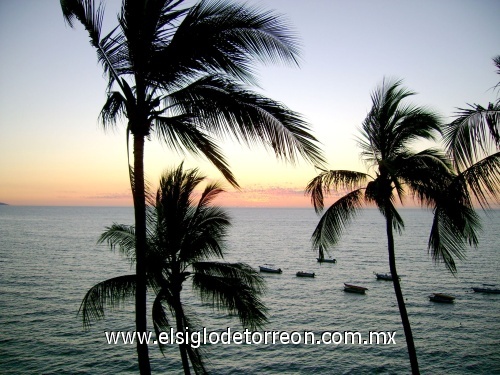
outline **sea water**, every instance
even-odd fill
[[[262,264],[272,263],[283,270],[282,275],[263,274],[268,289],[263,299],[268,308],[269,321],[263,330],[287,332],[315,331],[318,339],[322,332],[358,331],[365,337],[370,331],[395,332],[395,345],[328,344],[207,345],[203,347],[210,374],[403,374],[411,372],[398,307],[391,282],[376,280],[373,272],[389,272],[384,220],[376,209],[362,210],[356,219],[346,230],[339,245],[331,250],[337,264],[318,264],[309,239],[319,219],[312,209],[228,208],[233,223],[227,241],[226,261],[247,263],[256,269]],[[106,311],[106,319],[85,330],[77,313],[84,294],[93,285],[108,278],[135,273],[127,259],[95,242],[105,227],[114,223],[133,224],[132,208],[62,207],[24,207],[0,206],[0,374],[137,374],[135,345],[107,345],[104,331],[134,331],[133,300],[114,311]],[[396,253],[398,269],[422,374],[500,374],[500,295],[474,293],[470,288],[484,283],[500,285],[500,210],[481,213],[483,226],[479,248],[467,250],[467,260],[458,263],[458,273],[453,277],[442,264],[434,264],[426,248],[432,220],[431,212],[418,209],[402,209],[406,229],[401,236],[396,235]],[[186,283],[183,292],[187,313],[210,331],[243,331],[237,320],[202,303]],[[157,346],[150,345],[150,353],[153,373],[182,373],[180,358],[176,346],[167,346],[163,356]],[[449,293],[457,297],[454,304],[430,303],[428,295],[435,292]],[[350,294],[343,291],[344,281],[369,288],[365,295]],[[309,279],[295,277],[297,271],[315,272],[316,277]]]

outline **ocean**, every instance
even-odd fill
[[[262,274],[266,281],[267,291],[264,300],[268,308],[269,321],[265,331],[304,332],[333,332],[356,331],[365,337],[372,331],[393,332],[395,344],[319,344],[204,345],[208,370],[215,374],[409,374],[410,368],[403,331],[391,282],[375,280],[374,272],[389,272],[384,220],[376,209],[362,210],[331,255],[337,259],[337,264],[318,264],[309,239],[319,219],[312,209],[227,208],[232,219],[226,261],[247,263],[256,269],[262,264],[272,263],[283,270],[282,274]],[[98,281],[135,272],[127,260],[118,253],[95,243],[104,227],[113,223],[133,224],[133,208],[101,207],[28,207],[0,206],[0,374],[137,374],[135,345],[108,345],[104,331],[134,331],[133,301],[118,310],[107,312],[106,318],[85,331],[77,312],[85,292]],[[486,283],[500,285],[500,210],[481,213],[483,228],[478,249],[468,249],[466,260],[458,263],[458,272],[455,277],[441,264],[434,264],[426,249],[432,218],[430,211],[415,209],[401,209],[406,231],[396,238],[397,263],[413,333],[422,374],[500,374],[500,295],[474,293],[471,288]],[[236,319],[202,304],[187,283],[183,290],[185,306],[208,331],[244,331]],[[153,373],[182,373],[178,348],[168,345],[163,356],[157,346],[150,345],[150,353]],[[430,303],[428,296],[436,291],[456,296],[455,304]],[[343,292],[343,282],[366,286],[366,296]],[[314,271],[317,277],[309,279],[295,277],[297,271]]]

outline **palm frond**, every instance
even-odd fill
[[[500,74],[500,55],[498,55],[493,58],[493,62],[497,69],[497,74]],[[495,89],[499,88],[500,86],[500,82],[495,85]],[[497,105],[500,105],[500,97],[497,102]]]
[[[317,248],[321,247],[326,249],[330,245],[336,245],[345,229],[355,216],[358,209],[362,207],[364,194],[363,193],[363,189],[356,189],[339,199],[327,209],[321,218],[312,235],[313,247]]]
[[[123,306],[125,301],[135,296],[136,280],[136,275],[126,275],[114,278],[98,283],[88,290],[83,299],[78,313],[82,315],[84,327],[89,327],[92,321],[95,321],[103,319],[105,315],[105,308],[107,307],[113,309]]]
[[[486,108],[476,104],[466,109],[459,109],[456,115],[456,119],[445,127],[444,138],[447,149],[454,162],[456,168],[460,171],[466,168],[492,151],[498,151],[500,148],[500,103],[494,104],[492,103]]]
[[[201,346],[196,348],[195,348],[190,345],[186,347],[186,350],[191,364],[194,370],[196,375],[200,374],[204,375],[209,373],[206,368],[204,358],[203,351]]]
[[[180,259],[184,260],[191,259],[196,261],[212,257],[223,258],[225,249],[225,240],[230,223],[227,214],[222,208],[216,207],[207,207],[198,213],[196,217],[191,222],[186,236],[183,241],[180,255]]]
[[[212,203],[214,199],[216,199],[218,195],[224,192],[222,188],[219,183],[215,182],[207,185],[204,190],[199,200],[197,210],[198,211],[206,207]]]
[[[437,197],[434,209],[434,219],[428,246],[433,258],[437,262],[444,262],[446,266],[452,273],[456,272],[455,258],[460,260],[465,259],[465,250],[467,246],[472,246],[476,247],[478,244],[478,232],[481,228],[480,219],[473,206],[464,174],[453,177],[449,183],[441,192]]]
[[[115,124],[118,119],[122,117],[127,116],[126,101],[122,93],[115,91],[108,93],[108,96],[106,102],[103,107],[99,116],[104,127],[106,129],[110,126]]]
[[[77,19],[85,28],[89,34],[91,44],[96,48],[99,48],[100,36],[104,12],[104,7],[102,2],[96,7],[94,0],[60,0],[60,2],[64,18],[70,27],[74,27],[74,19]]]
[[[130,60],[130,55],[126,38],[118,25],[109,33],[101,39],[97,50],[98,60],[102,65],[104,69],[104,73],[108,73],[108,77],[107,92],[112,91],[113,84],[117,82],[122,89],[125,84],[125,81],[119,79],[120,77],[134,74],[133,66]],[[130,99],[129,95],[127,98]]]
[[[158,224],[170,232],[173,237],[177,237],[184,234],[181,232],[177,232],[177,229],[185,228],[189,221],[188,212],[193,208],[192,195],[197,185],[203,181],[205,177],[199,174],[198,168],[183,171],[183,163],[178,167],[168,171],[163,174],[160,179],[160,186],[157,192],[155,208],[156,207],[158,219]]]
[[[499,203],[500,197],[500,151],[477,162],[462,172],[456,177],[457,180],[461,180],[472,192],[481,206],[481,207],[486,208],[490,206],[490,199]]]
[[[194,289],[198,291],[203,301],[209,303],[219,310],[227,311],[230,314],[237,314],[243,326],[253,329],[261,328],[267,321],[265,306],[260,297],[263,287],[263,281],[257,272],[249,266],[239,263],[232,264],[212,262],[193,263],[194,274],[192,280]]]
[[[441,133],[441,121],[438,115],[434,112],[425,108],[403,103],[405,99],[416,94],[402,86],[402,80],[384,79],[382,83],[372,94],[372,107],[362,124],[361,135],[358,139],[358,144],[362,151],[361,155],[364,161],[371,167],[377,166],[380,160],[390,160],[402,152],[406,152],[413,141],[420,139],[435,139],[435,136]]]
[[[398,119],[390,135],[389,142],[391,143],[390,147],[394,154],[401,150],[405,149],[408,145],[414,141],[423,139],[428,140],[436,140],[436,136],[441,134],[441,120],[437,113],[435,113],[422,107],[417,107],[409,106],[397,111],[397,115]]]
[[[404,229],[404,222],[402,218],[391,200],[386,204],[385,209],[379,206],[379,210],[387,220],[386,214],[386,210],[388,207],[391,217],[392,221],[391,226],[392,224],[393,229],[397,230],[400,235],[401,235]]]
[[[453,176],[451,168],[451,163],[448,157],[439,150],[431,148],[417,153],[403,154],[399,155],[394,162],[397,178],[403,181],[408,189],[419,202],[420,204],[433,207],[437,199],[451,182]]]
[[[401,179],[397,177],[397,173],[394,173],[394,171],[390,171],[390,178],[391,182],[393,185],[399,199],[399,200],[402,205],[404,204],[404,197],[405,197],[407,193],[406,192],[405,186]]]
[[[155,127],[156,133],[161,140],[167,144],[170,148],[182,153],[186,150],[195,155],[204,155],[221,173],[232,186],[238,188],[239,186],[229,167],[229,166],[220,149],[211,137],[206,134],[197,127],[192,116],[185,114],[172,117],[167,117],[159,116],[155,118]]]
[[[119,79],[120,71],[117,69],[123,69],[123,66],[128,66],[127,57],[127,51],[123,52],[127,45],[121,35],[114,35],[115,29],[101,40],[100,38],[104,13],[104,5],[101,0],[97,7],[95,0],[60,0],[63,15],[67,23],[74,28],[74,20],[77,19],[84,27],[89,35],[91,44],[96,50],[99,62],[103,65],[105,72],[109,72],[109,80],[108,89],[111,88],[112,82],[117,81],[123,91],[123,83]]]
[[[324,205],[324,197],[329,195],[332,190],[336,191],[343,190],[352,190],[357,189],[362,185],[364,185],[370,176],[364,173],[344,170],[323,170],[321,173],[310,181],[305,189],[305,193],[311,195],[311,201],[317,213],[322,212]]]
[[[456,268],[455,259],[461,260],[465,259],[465,251],[466,245],[473,246],[477,246],[478,243],[477,232],[480,228],[480,222],[477,214],[472,207],[458,203],[449,198],[448,201],[437,206],[434,210],[434,218],[428,244],[433,260],[438,263],[443,262],[450,272],[456,273]]]
[[[193,272],[213,276],[224,278],[234,278],[242,280],[242,282],[248,285],[259,293],[264,293],[266,289],[265,280],[250,266],[244,263],[232,263],[208,261],[204,261],[200,262],[193,262],[192,264]]]
[[[111,227],[106,227],[106,229],[101,235],[97,243],[100,244],[106,242],[109,247],[113,250],[117,247],[122,254],[128,258],[131,262],[135,262],[135,231],[134,226],[129,226],[127,225],[114,223]]]
[[[250,90],[245,87],[219,75],[210,75],[198,80],[183,89],[171,94],[168,98],[170,107],[175,110],[193,114],[201,127],[211,134],[223,137],[231,137],[239,142],[249,146],[253,144],[261,144],[267,149],[272,151],[279,158],[295,164],[300,156],[314,165],[324,165],[324,159],[317,140],[312,134],[310,128],[300,115],[286,107],[282,104]]]
[[[382,82],[373,92],[371,96],[372,100],[372,108],[367,118],[363,124],[363,130],[374,137],[374,140],[383,141],[380,135],[390,133],[397,121],[394,121],[394,116],[396,115],[401,102],[409,96],[415,95],[415,93],[401,86],[403,81],[390,78],[388,79],[384,78]],[[383,144],[379,143],[377,148],[383,151],[384,149]]]
[[[178,26],[175,33],[168,42],[163,38],[164,48],[158,49],[151,59],[151,70],[156,81],[160,83],[170,83],[199,75],[199,72],[223,72],[230,75],[238,80],[254,81],[254,71],[252,65],[253,60],[276,62],[280,61],[296,63],[298,54],[296,39],[290,31],[282,17],[272,12],[263,12],[244,4],[234,4],[221,1],[201,1],[190,9]]]
[[[163,305],[163,301],[167,298],[163,291],[159,291],[156,295],[152,308],[152,320],[160,350],[163,355],[166,345],[164,344],[158,339],[161,332],[167,332],[171,326],[168,315]]]

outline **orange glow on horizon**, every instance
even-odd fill
[[[5,203],[12,206],[110,206],[133,207],[133,201],[131,193],[126,186],[120,185],[120,188],[113,191],[92,189],[92,191],[86,192],[72,190],[68,187],[55,191],[48,189],[31,189],[26,187],[17,189],[12,188],[0,195],[0,203]],[[302,208],[309,208],[313,209],[310,196],[305,195],[304,188],[294,187],[266,186],[257,185],[252,187],[239,190],[228,188],[216,198],[213,204],[223,207]],[[417,208],[422,206],[415,200],[410,196],[406,196],[402,205],[398,200],[395,205],[399,208]],[[346,193],[344,192],[336,192],[325,198],[325,208],[327,208]],[[492,204],[491,209],[499,209],[500,205]],[[201,191],[195,191],[195,195],[200,195]],[[373,205],[364,205],[368,208],[373,208]]]

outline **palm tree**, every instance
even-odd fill
[[[144,141],[155,135],[171,149],[205,156],[233,186],[238,187],[236,180],[213,137],[230,137],[245,145],[262,144],[279,158],[294,163],[300,156],[316,165],[324,161],[308,126],[299,115],[277,102],[249,89],[255,85],[254,66],[256,62],[286,62],[297,65],[298,53],[296,40],[281,16],[244,5],[214,0],[203,0],[191,7],[184,6],[184,0],[123,0],[116,28],[102,37],[103,3],[96,5],[94,0],[60,0],[64,17],[70,26],[77,20],[86,28],[98,58],[108,76],[107,98],[100,115],[104,128],[114,126],[117,120],[124,117],[127,121],[127,157],[129,134],[133,137],[133,166],[129,167],[135,214],[136,256],[136,327],[138,332],[146,332],[146,274],[145,267],[146,231],[146,207],[144,177]],[[150,373],[147,345],[137,344],[140,374]]]
[[[155,200],[148,207],[147,231],[146,272],[147,284],[154,291],[156,296],[152,307],[152,317],[157,336],[161,332],[168,332],[170,327],[175,327],[178,332],[187,332],[188,327],[192,331],[195,326],[187,313],[181,298],[181,292],[185,283],[190,280],[193,288],[197,291],[203,302],[231,314],[237,314],[242,324],[251,329],[261,328],[267,320],[265,313],[266,309],[260,298],[263,291],[264,282],[257,272],[246,264],[214,261],[213,258],[223,258],[226,233],[230,223],[227,213],[219,207],[211,206],[212,202],[222,191],[217,183],[207,184],[197,203],[193,205],[195,189],[206,178],[199,174],[197,169],[183,171],[182,165],[162,176]],[[84,323],[87,327],[91,321],[103,318],[106,307],[115,307],[135,294],[137,275],[129,275],[106,280],[94,286],[86,293],[80,308]],[[112,248],[116,247],[133,262],[136,260],[135,227],[121,224],[114,224],[101,235],[99,242],[106,243]],[[207,373],[200,350],[183,343],[179,347],[185,374],[190,374],[190,363],[196,373]]]
[[[404,228],[404,223],[395,206],[397,198],[402,204],[408,192],[423,205],[434,208],[434,220],[429,241],[429,247],[436,261],[443,261],[450,269],[454,269],[454,257],[462,258],[466,244],[476,244],[477,216],[471,204],[470,198],[458,184],[452,192],[451,187],[455,176],[445,155],[434,149],[426,149],[417,153],[410,148],[412,142],[418,140],[433,140],[441,131],[440,120],[436,114],[424,108],[404,104],[403,100],[415,94],[401,86],[401,81],[384,81],[372,95],[373,106],[363,123],[358,144],[361,148],[361,156],[374,174],[343,170],[324,170],[307,185],[306,193],[311,195],[312,203],[317,213],[323,212],[324,196],[333,191],[349,192],[332,204],[323,214],[312,236],[313,246],[321,252],[330,245],[336,245],[343,231],[364,204],[374,204],[385,218],[388,244],[389,265],[407,344],[413,374],[419,374],[418,362],[409,319],[404,301],[396,266],[394,238],[394,230],[401,233]]]

